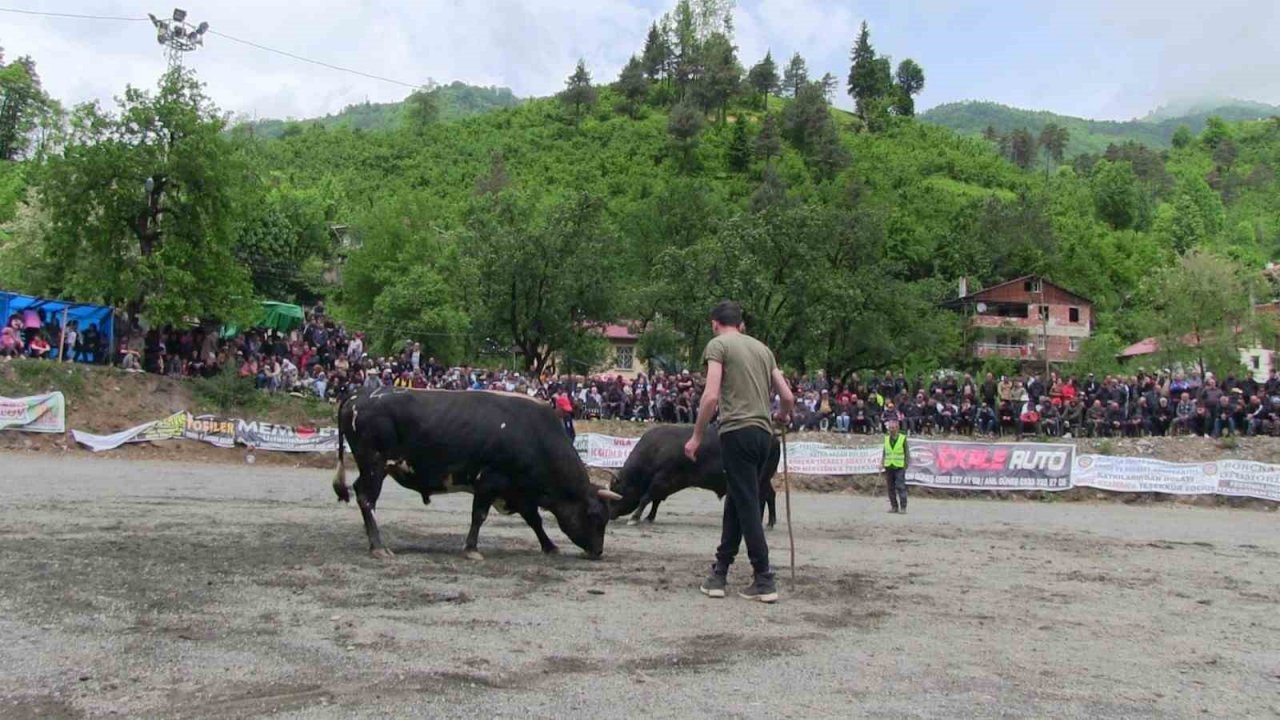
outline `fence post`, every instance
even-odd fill
[[[66,329],[68,315],[69,305],[64,304],[64,308],[62,314],[61,331],[60,336],[58,358],[58,362],[65,362],[65,351]]]

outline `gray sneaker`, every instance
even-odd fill
[[[726,575],[718,573],[714,567],[712,571],[702,583],[699,590],[705,595],[712,598],[726,598]]]
[[[765,574],[757,574],[752,584],[738,594],[741,598],[767,603],[772,603],[777,601],[779,597],[775,580],[772,572]]]

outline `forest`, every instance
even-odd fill
[[[500,93],[461,112],[456,84],[416,90],[387,118],[374,122],[229,123],[191,72],[168,73],[154,88],[122,88],[116,107],[64,107],[40,88],[37,58],[4,59],[0,80],[0,288],[112,304],[149,324],[245,320],[257,300],[318,301],[385,352],[412,338],[446,362],[493,362],[514,356],[526,369],[584,373],[606,351],[596,327],[625,319],[644,328],[638,355],[670,369],[695,364],[709,334],[706,309],[725,297],[744,303],[750,332],[765,340],[789,369],[840,376],[867,369],[982,368],[965,354],[960,316],[939,308],[966,278],[971,290],[1025,274],[1039,273],[1097,303],[1097,326],[1078,363],[1101,373],[1114,368],[1117,349],[1144,336],[1162,337],[1166,362],[1208,355],[1216,368],[1231,366],[1240,334],[1270,333],[1254,324],[1253,303],[1273,299],[1265,270],[1280,249],[1280,119],[1234,122],[1211,116],[1198,133],[1181,127],[1165,148],[1128,141],[1072,155],[1070,128],[1052,123],[971,136],[917,119],[914,104],[929,70],[906,58],[911,48],[877,48],[867,24],[850,31],[850,60],[839,76],[810,70],[801,52],[742,59],[734,42],[731,2],[683,0],[648,29],[618,77],[595,77],[584,62],[567,69],[560,95],[515,102]],[[833,108],[835,93],[848,93],[854,112]],[[1193,327],[1202,331],[1198,349],[1180,342]]]

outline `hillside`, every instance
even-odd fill
[[[402,120],[404,102],[372,103],[367,102],[348,106],[338,113],[316,118],[294,120],[266,119],[245,123],[257,135],[270,138],[277,138],[283,135],[290,126],[300,126],[318,123],[327,128],[348,127],[354,130],[392,130],[399,126]],[[507,88],[474,86],[455,81],[451,84],[435,88],[432,93],[436,98],[440,121],[451,121],[485,113],[496,109],[513,107],[522,102]]]
[[[1002,134],[1023,127],[1037,134],[1049,122],[1067,128],[1070,134],[1066,155],[1070,157],[1083,153],[1101,154],[1108,145],[1133,141],[1155,148],[1168,148],[1179,126],[1186,125],[1195,135],[1203,131],[1208,118],[1217,116],[1227,121],[1256,120],[1280,114],[1280,107],[1237,101],[1225,104],[1205,103],[1158,109],[1144,118],[1122,122],[1091,120],[1042,111],[1014,108],[991,102],[971,101],[939,105],[920,115],[921,120],[952,129],[964,135],[980,136],[989,125]]]

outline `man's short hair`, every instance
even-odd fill
[[[742,325],[743,321],[743,312],[739,303],[731,301],[723,301],[713,308],[711,315],[711,319],[723,326],[738,327]]]

